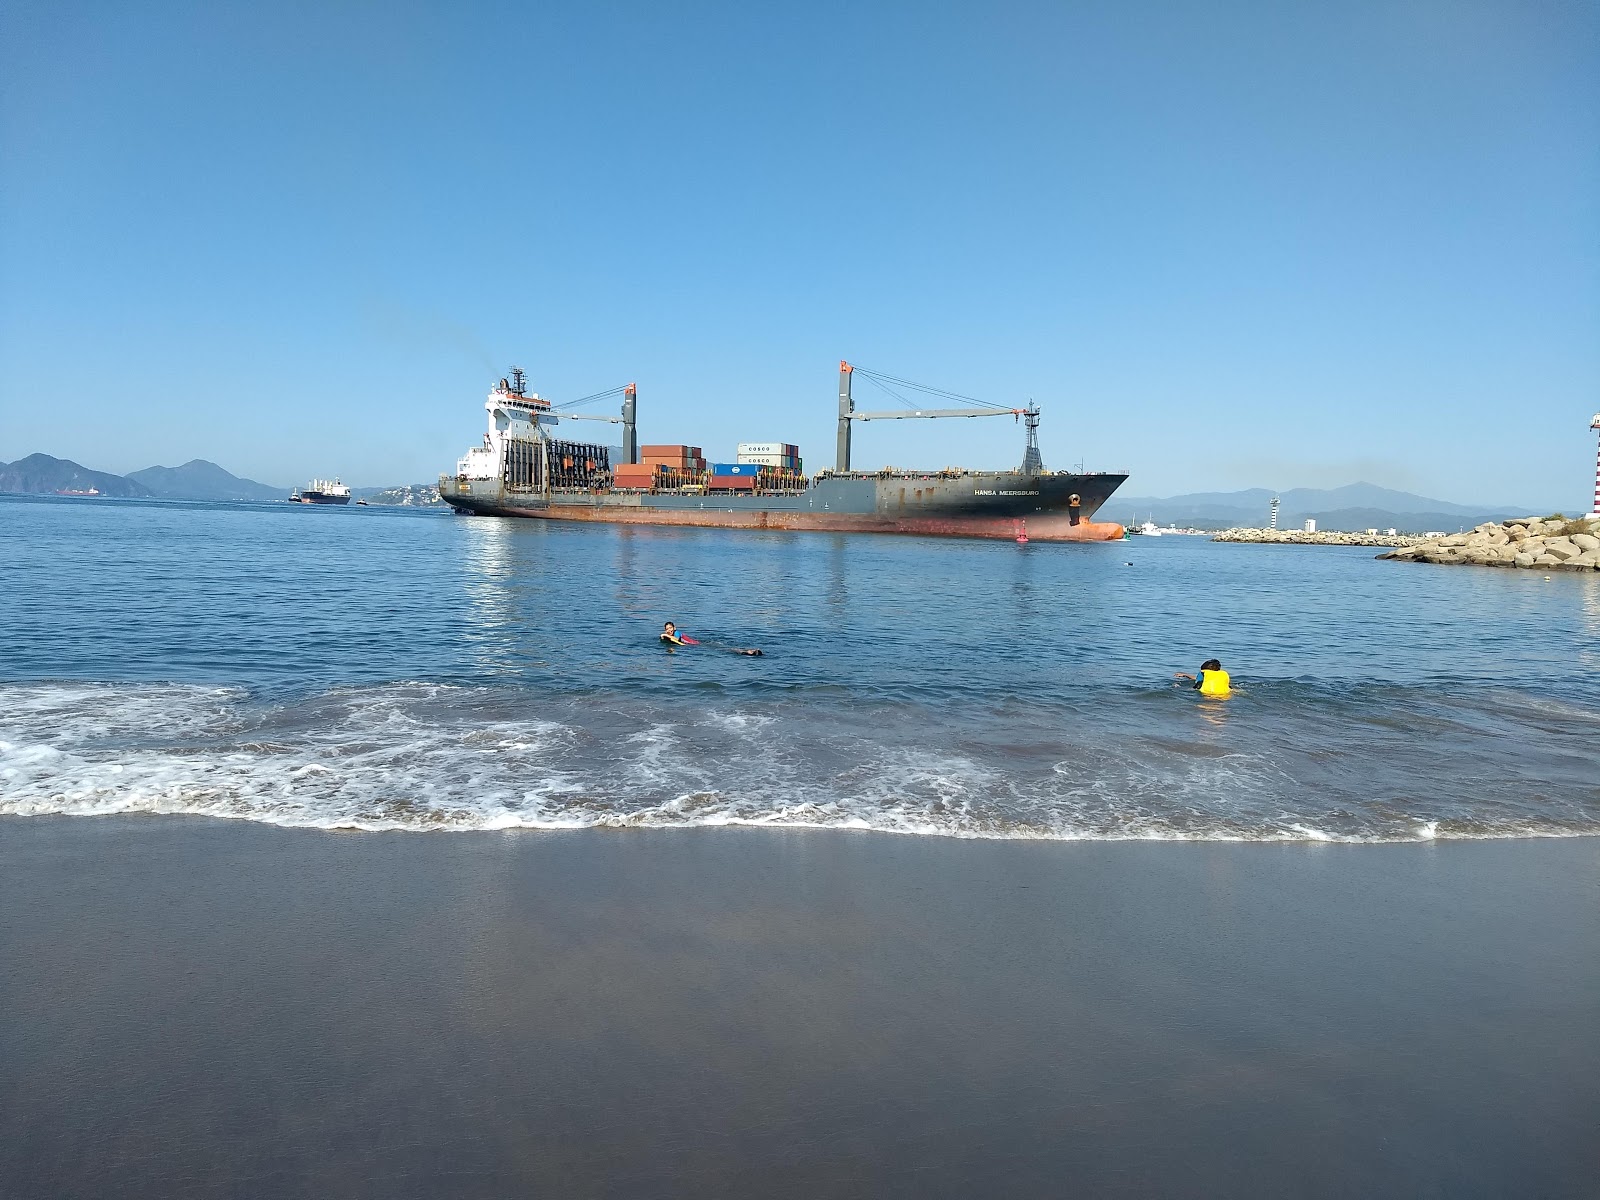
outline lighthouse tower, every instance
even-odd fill
[[[1594,500],[1592,510],[1594,514],[1600,515],[1600,450],[1597,450],[1596,476]],[[1600,431],[1600,413],[1597,413],[1591,421],[1590,430]]]

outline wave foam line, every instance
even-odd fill
[[[0,815],[77,817],[139,814],[247,820],[293,828],[374,831],[657,829],[733,826],[1006,840],[1305,842],[1357,843],[1586,835],[1600,830],[1584,803],[1513,809],[1504,802],[1448,805],[1437,796],[1409,804],[1307,793],[1274,743],[1247,748],[1189,737],[1104,739],[1085,729],[1068,742],[1044,727],[1025,731],[1028,752],[970,735],[970,718],[918,712],[901,727],[879,727],[835,706],[793,714],[788,709],[619,707],[580,702],[530,715],[527,694],[409,684],[335,690],[291,704],[263,704],[229,688],[38,685],[17,686],[0,729]]]

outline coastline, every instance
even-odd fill
[[[940,1195],[1009,1194],[1582,1195],[1600,1168],[1591,1115],[1599,1109],[1600,840],[1589,838],[1354,846],[1192,843],[1003,843],[747,829],[455,835],[331,834],[194,818],[0,819],[0,930],[6,949],[0,1185],[17,1194],[223,1195],[247,1191],[406,1195]]]

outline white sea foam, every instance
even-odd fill
[[[1597,831],[1581,804],[1551,820],[1529,813],[1465,812],[1461,819],[1411,815],[1402,804],[1312,800],[1271,747],[1240,751],[1206,741],[1060,738],[1065,755],[1041,758],[957,730],[811,711],[792,721],[774,707],[725,705],[688,709],[619,700],[550,702],[531,714],[528,695],[420,684],[338,689],[291,702],[262,701],[233,688],[40,684],[12,687],[0,732],[0,814],[17,816],[137,814],[196,815],[320,829],[399,830],[751,827],[858,830],[941,837],[1068,840],[1389,841],[1461,837],[1554,836]],[[1048,731],[1028,731],[1033,742],[1051,746]]]

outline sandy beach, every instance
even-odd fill
[[[193,818],[0,821],[0,942],[5,1020],[0,1030],[0,1191],[9,1196],[1008,1195],[1581,1196],[1600,1173],[1600,840],[1562,839],[1377,846],[990,842],[750,829],[549,834],[330,834]]]

